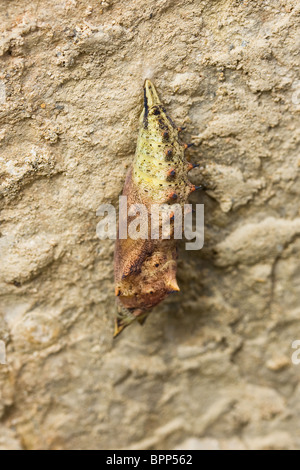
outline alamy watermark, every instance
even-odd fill
[[[5,365],[6,363],[6,347],[4,341],[0,340],[0,365]]]
[[[0,105],[4,105],[6,102],[6,88],[5,84],[1,79],[0,82]]]
[[[292,95],[292,102],[294,106],[295,106],[297,110],[300,109],[300,80],[297,80],[293,82],[292,87],[293,92]]]
[[[130,238],[135,240],[140,239],[150,239],[154,240],[161,239],[182,239],[184,236],[189,242],[185,243],[186,250],[199,250],[203,248],[204,242],[204,204],[196,204],[195,215],[195,223],[193,226],[193,210],[191,204],[184,204],[183,209],[180,204],[152,204],[149,217],[148,208],[143,204],[133,204],[128,207],[126,196],[119,196],[119,227],[117,221],[116,208],[111,204],[102,204],[97,210],[97,216],[104,217],[97,225],[96,233],[100,239],[108,239],[115,240],[117,237],[117,229],[120,240]]]
[[[294,340],[291,347],[295,350],[292,355],[291,359],[293,364],[295,365],[299,365],[300,363],[300,340]]]

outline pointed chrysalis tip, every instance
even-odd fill
[[[124,329],[127,326],[123,324],[123,325],[121,324],[119,319],[115,319],[115,326],[113,338],[115,339]]]
[[[142,312],[142,310],[138,309],[136,311],[137,314],[136,318],[131,318],[130,321],[127,321],[119,318],[115,318],[114,329],[113,339],[114,339],[119,336],[122,331],[128,326],[132,323],[136,321],[142,326],[145,322],[149,313],[150,312]]]
[[[172,279],[167,281],[166,286],[168,288],[168,292],[170,293],[179,292],[180,290],[180,289],[177,282],[176,278],[174,278]]]
[[[156,90],[153,84],[150,79],[145,79],[144,85],[145,95],[146,99],[147,97],[147,104],[150,109],[153,106],[161,104],[161,103]]]

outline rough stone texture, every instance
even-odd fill
[[[0,3],[0,253],[0,340],[6,344],[6,365],[0,365],[0,448],[51,449],[163,449],[291,449],[300,447],[300,367],[291,362],[293,340],[300,339],[300,290],[299,131],[300,127],[299,34],[300,5],[297,0],[174,0],[38,1],[12,0]],[[117,203],[127,168],[133,157],[142,102],[141,91],[144,77],[151,77],[171,115],[178,124],[187,126],[185,138],[197,145],[190,151],[191,161],[199,161],[207,168],[193,171],[192,183],[206,182],[210,189],[204,194],[193,195],[193,202],[205,202],[205,247],[200,252],[187,252],[181,243],[178,280],[182,290],[155,310],[144,326],[134,325],[117,340],[112,340],[114,305],[113,278],[113,242],[96,239],[97,207],[104,202]]]

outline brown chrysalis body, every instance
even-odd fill
[[[181,129],[176,128],[160,101],[156,91],[150,80],[146,80],[144,86],[144,106],[140,119],[140,126],[135,157],[132,167],[129,169],[123,191],[123,195],[127,197],[127,210],[134,204],[143,204],[147,209],[147,218],[141,221],[141,231],[145,223],[149,234],[148,239],[117,239],[115,249],[115,289],[118,311],[115,323],[115,336],[136,319],[142,324],[152,308],[166,298],[169,294],[180,290],[176,281],[177,257],[176,241],[171,231],[171,239],[151,239],[150,226],[151,208],[152,204],[178,204],[183,208],[190,193],[197,188],[188,181],[187,172],[195,166],[187,162],[184,156],[184,151],[188,146],[179,140],[179,133]],[[119,218],[120,224],[125,214],[120,213]],[[133,218],[128,216],[128,224]]]

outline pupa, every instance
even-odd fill
[[[150,233],[151,221],[151,208],[153,204],[172,205],[176,201],[182,208],[187,201],[188,196],[194,191],[202,187],[192,185],[188,178],[188,172],[196,166],[188,162],[185,157],[185,150],[190,146],[181,142],[179,135],[183,128],[177,128],[167,113],[152,82],[146,78],[144,85],[144,104],[139,123],[139,131],[135,156],[133,163],[128,171],[122,194],[127,197],[127,213],[131,205],[142,204],[146,207],[146,213],[141,222],[141,227],[145,222],[149,231],[149,236],[144,239],[120,238],[118,229],[115,247],[114,267],[115,279],[115,292],[117,303],[114,337],[118,336],[123,329],[136,320],[142,325],[153,307],[157,305],[170,294],[180,290],[176,280],[177,262],[177,240],[172,236],[168,239],[164,239],[160,236],[156,239],[151,239]],[[132,220],[125,212],[119,214],[119,224]],[[128,217],[126,221],[121,218]]]

